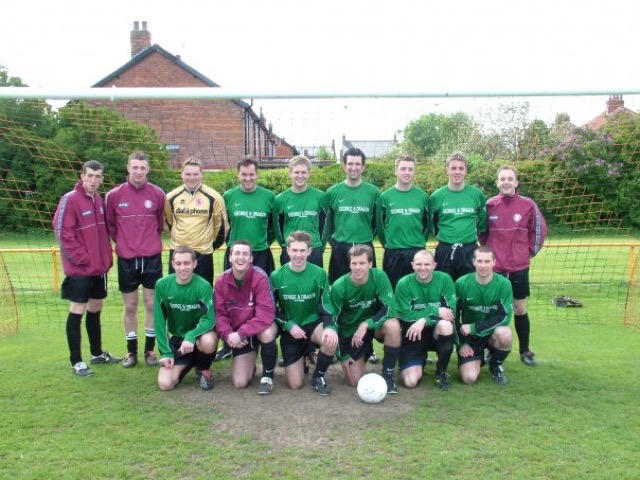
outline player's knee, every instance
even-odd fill
[[[478,376],[474,373],[466,371],[461,371],[460,374],[462,382],[466,384],[473,384],[477,382],[477,380]]]
[[[234,388],[239,389],[245,388],[248,386],[250,379],[245,378],[233,377],[232,377],[231,381],[232,385]]]
[[[403,383],[406,388],[415,388],[418,384],[421,378],[422,377],[414,374],[403,374],[402,377]]]
[[[510,328],[506,327],[497,327],[494,333],[495,343],[495,347],[501,349],[506,349],[511,347],[512,339],[512,333]]]
[[[435,333],[446,336],[454,334],[453,333],[453,323],[445,320],[440,320],[436,325]]]
[[[173,380],[173,379],[166,375],[159,375],[158,378],[158,386],[161,391],[170,391],[176,388],[177,382]]]
[[[208,332],[199,337],[197,341],[197,346],[200,351],[206,354],[212,354],[216,350],[217,342],[217,338],[212,332]]]

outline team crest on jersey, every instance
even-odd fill
[[[144,207],[148,209],[152,208],[153,206],[153,202],[150,200],[145,200],[144,203]]]
[[[520,214],[515,214],[513,215],[513,219],[516,223],[517,222],[521,221],[522,217]]]
[[[104,214],[104,210],[102,206],[100,208],[100,212],[103,216]]]
[[[197,198],[195,199],[195,203],[197,206],[201,206],[203,204],[203,200],[201,198]]]

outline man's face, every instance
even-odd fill
[[[506,196],[510,196],[514,195],[518,186],[518,181],[516,175],[514,171],[510,169],[504,169],[499,172],[497,182],[497,186],[501,195]]]
[[[147,176],[150,169],[148,162],[145,160],[131,159],[127,165],[128,177],[130,183],[137,187],[142,186],[147,180]]]
[[[230,255],[230,261],[234,274],[238,274],[242,276],[247,272],[252,261],[253,260],[250,247],[247,245],[241,245],[235,245],[232,247],[232,251]]]
[[[172,265],[176,275],[176,279],[179,284],[186,284],[190,282],[194,274],[194,270],[197,264],[196,260],[193,260],[190,253],[178,253],[173,255],[172,260]]]
[[[311,250],[305,242],[297,241],[293,241],[287,248],[287,252],[290,258],[291,267],[296,271],[300,271],[304,269],[306,265],[307,259],[311,252]]]
[[[397,183],[402,186],[408,187],[412,185],[415,173],[415,164],[410,161],[400,161],[396,167],[396,171]]]
[[[412,263],[412,267],[414,271],[419,282],[424,283],[430,282],[433,277],[433,271],[435,270],[436,266],[433,255],[425,253],[418,253],[414,258]]]
[[[358,156],[352,156],[350,155],[346,157],[346,161],[343,165],[343,168],[346,174],[347,179],[351,181],[359,181],[361,178],[361,176],[365,169],[365,166],[363,162],[362,157]]]
[[[242,190],[246,192],[253,192],[256,188],[256,184],[257,174],[256,170],[255,165],[252,164],[248,165],[244,165],[239,168],[237,175]]]
[[[465,178],[467,174],[467,170],[466,166],[464,162],[460,160],[451,160],[447,168],[447,174],[449,178],[449,182],[450,184],[459,186],[464,184]]]
[[[292,187],[298,190],[302,190],[306,189],[308,183],[309,175],[309,170],[307,166],[303,164],[301,164],[293,167],[289,172],[289,176],[292,181]]]
[[[369,261],[366,254],[361,254],[363,255],[352,256],[350,261],[351,279],[356,283],[364,283],[368,280],[369,272],[372,267],[372,262]]]
[[[103,181],[103,170],[94,170],[90,168],[87,168],[85,173],[82,173],[81,176],[82,183],[85,191],[88,195],[92,195],[96,193]]]
[[[493,273],[493,269],[495,265],[495,260],[493,254],[488,252],[475,252],[473,262],[476,270],[476,274],[479,279],[489,279]]]
[[[200,167],[196,165],[188,165],[183,168],[181,175],[185,186],[188,190],[193,191],[197,189],[200,185],[202,180],[202,171]]]

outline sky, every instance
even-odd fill
[[[474,115],[503,103],[530,102],[530,116],[551,122],[558,112],[567,112],[578,126],[604,111],[607,94],[592,97],[516,98],[505,95],[513,92],[625,92],[625,107],[640,110],[640,87],[640,63],[637,59],[640,42],[640,2],[613,0],[606,1],[538,0],[534,2],[515,0],[459,0],[455,2],[423,0],[325,0],[320,3],[296,0],[172,0],[113,0],[109,2],[58,0],[51,2],[20,0],[5,8],[0,36],[0,63],[30,86],[51,89],[88,88],[130,60],[130,33],[134,21],[146,21],[154,42],[223,87],[249,92],[310,90],[315,92],[406,91],[429,93],[500,92],[506,94],[495,100],[448,98],[400,99],[256,100],[254,109],[263,112],[278,134],[297,146],[326,144],[344,134],[351,139],[389,139],[422,113],[450,113],[461,110]]]

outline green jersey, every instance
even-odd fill
[[[351,279],[351,273],[346,274],[335,281],[331,289],[331,298],[333,307],[334,321],[338,326],[338,333],[341,338],[348,338],[352,336],[362,322],[366,321],[369,329],[379,329],[386,319],[386,315],[393,298],[393,291],[388,277],[381,269],[371,268],[369,272],[369,277],[366,283],[362,285],[355,285]]]
[[[412,323],[423,318],[426,320],[426,326],[435,326],[440,318],[439,311],[440,307],[450,308],[455,315],[457,302],[454,283],[448,274],[438,271],[434,271],[431,281],[427,283],[423,283],[418,280],[415,273],[404,276],[397,284],[393,301],[388,316],[398,318],[402,321]]]
[[[154,296],[154,323],[158,349],[162,358],[174,358],[169,342],[170,336],[177,336],[192,343],[196,342],[197,337],[213,329],[215,324],[212,288],[208,282],[198,275],[194,275],[191,281],[185,285],[177,284],[175,273],[167,275],[156,282]]]
[[[484,194],[476,187],[467,184],[461,191],[451,190],[446,184],[431,195],[429,202],[432,230],[438,241],[451,244],[460,243],[472,243],[477,242],[479,233],[486,231],[486,210]]]
[[[273,272],[270,277],[276,303],[276,322],[288,332],[295,325],[302,326],[320,319],[323,323],[324,327],[336,330],[336,326],[333,321],[331,301],[327,276],[325,270],[313,264],[307,263],[306,268],[300,272],[293,271],[288,263]]]
[[[230,226],[230,235],[227,243],[230,245],[237,240],[244,240],[250,242],[254,251],[260,251],[267,250],[273,241],[274,236],[271,212],[275,195],[271,191],[259,186],[253,192],[245,192],[239,185],[224,193],[223,197],[227,209]]]
[[[458,301],[457,330],[463,324],[470,324],[471,334],[481,337],[489,337],[498,326],[506,326],[510,324],[513,307],[513,296],[511,283],[505,277],[494,273],[490,282],[484,286],[477,282],[475,271],[459,278],[455,283],[456,293]]]
[[[327,221],[327,199],[325,193],[313,187],[309,187],[303,192],[294,192],[290,188],[276,196],[273,205],[273,221],[276,239],[284,250],[286,246],[286,240],[291,231],[303,230],[312,236],[312,248],[325,248],[328,234]]]
[[[348,186],[345,182],[338,183],[327,190],[327,194],[329,209],[329,220],[331,239],[338,242],[355,244],[372,242],[375,234],[376,207],[379,194],[378,190],[374,185],[363,181],[359,186],[355,187]]]
[[[379,198],[377,210],[377,234],[381,244],[386,249],[424,248],[429,236],[429,211],[428,207],[429,197],[424,191],[414,186],[409,191],[401,191],[394,186],[382,193]]]

